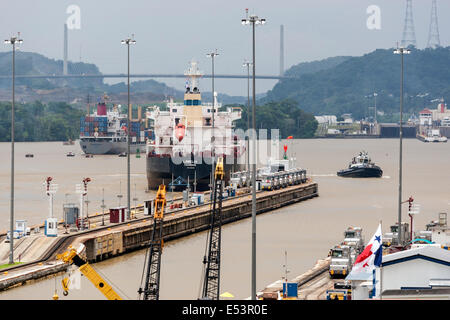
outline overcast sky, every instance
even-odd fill
[[[103,73],[126,73],[126,47],[119,42],[134,33],[137,43],[131,50],[131,73],[184,73],[190,60],[195,59],[204,73],[211,73],[211,61],[205,54],[217,48],[219,53],[215,66],[215,73],[247,74],[242,65],[244,59],[251,59],[251,27],[241,25],[241,18],[245,18],[245,7],[251,13],[267,19],[267,23],[257,28],[256,62],[257,74],[279,74],[279,43],[280,25],[284,24],[285,44],[285,69],[302,62],[342,55],[359,56],[379,48],[391,48],[401,41],[405,14],[406,0],[277,0],[130,0],[126,1],[86,0],[42,0],[38,1],[20,0],[1,0],[0,5],[0,35],[5,39],[20,31],[24,41],[20,50],[36,52],[55,59],[63,59],[63,25],[72,14],[65,13],[71,4],[80,8],[80,29],[69,30],[69,61],[95,63]],[[431,0],[413,0],[415,30],[418,48],[426,48],[430,22]],[[450,41],[450,0],[438,0],[438,16],[441,45],[448,46]],[[246,95],[246,80],[216,79],[215,84],[216,91],[233,95]],[[366,11],[371,4],[380,7],[380,30],[369,30],[366,23],[370,15]],[[259,80],[256,87],[258,93],[264,92],[273,87],[275,81]],[[184,86],[184,79],[156,79],[182,90]],[[205,79],[200,82],[201,89],[208,92],[211,88],[211,79]],[[2,45],[0,51],[9,51],[10,47]]]

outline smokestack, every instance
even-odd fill
[[[67,65],[68,53],[68,33],[67,24],[64,24],[64,52],[63,69],[63,75],[67,75],[68,73]]]
[[[282,25],[280,25],[280,75],[281,77],[284,73],[284,26]]]

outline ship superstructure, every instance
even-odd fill
[[[230,171],[236,171],[243,166],[245,148],[243,142],[233,132],[235,121],[241,118],[241,110],[238,106],[221,110],[222,106],[214,96],[214,103],[203,103],[198,85],[199,79],[202,75],[199,70],[196,62],[191,62],[190,67],[185,73],[188,80],[183,103],[178,103],[170,100],[165,109],[156,106],[148,108],[146,115],[152,124],[154,133],[154,140],[147,142],[147,176],[149,189],[155,189],[161,182],[171,183],[173,178],[180,187],[184,187],[189,183],[192,187],[194,183],[200,190],[209,184],[212,165],[212,161],[220,157],[224,158],[225,172],[225,180],[229,179]]]

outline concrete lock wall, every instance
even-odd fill
[[[99,236],[86,241],[86,256],[89,262],[99,261],[114,256],[148,246],[153,230],[153,223],[150,218],[144,225],[134,226],[130,226],[128,230],[116,231],[111,234]],[[162,234],[164,241],[167,241],[208,229],[210,226],[210,214],[209,205],[201,207],[191,214],[177,216],[173,214],[166,214],[166,220],[164,221]],[[305,185],[301,185],[277,191],[258,193],[256,209],[258,214],[300,201],[318,196],[318,187],[317,183],[312,183]],[[245,218],[250,217],[252,208],[251,201],[247,199],[239,202],[235,201],[231,197],[230,201],[224,201],[222,209],[222,225]]]

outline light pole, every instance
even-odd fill
[[[214,58],[219,55],[216,48],[216,50],[215,51],[207,54],[207,57],[211,57],[212,65],[212,129],[211,150],[211,161],[212,165],[211,170],[211,191],[214,186],[214,179],[215,181],[214,172],[215,171],[214,164],[215,160],[214,162],[215,156],[214,151],[215,131],[214,133],[215,123],[215,102],[214,81]]]
[[[253,84],[252,89],[253,93],[252,114],[252,138],[254,145],[255,149],[253,153],[252,174],[252,257],[251,296],[252,300],[256,300],[256,138],[255,105],[256,96],[255,91],[255,25],[261,25],[265,24],[266,20],[255,15],[251,15],[251,16],[241,20],[243,25],[252,25],[253,53]]]
[[[104,203],[104,188],[102,188],[102,206],[101,204],[102,212],[102,226],[104,226],[105,225],[104,220],[104,210],[106,207]]]
[[[138,200],[136,190],[136,184],[134,184],[135,189],[134,191],[135,195],[133,199],[135,205],[134,210],[134,218],[136,219],[137,203]]]
[[[11,117],[11,176],[10,211],[10,246],[9,265],[14,263],[14,207],[14,138],[15,140],[14,131],[14,127],[15,121],[14,117],[15,109],[14,111],[15,99],[15,58],[16,44],[20,44],[24,41],[18,37],[12,37],[4,41],[5,44],[12,44],[12,94]]]
[[[399,139],[400,143],[399,148],[399,184],[398,191],[399,189],[398,198],[398,237],[399,245],[403,244],[402,243],[401,232],[402,234],[401,225],[401,216],[402,210],[401,206],[402,202],[402,128],[403,106],[403,100],[404,66],[404,54],[409,54],[410,50],[403,48],[397,48],[394,52],[394,54],[400,54],[401,58],[401,73],[400,96],[400,110],[399,133]]]
[[[376,126],[377,124],[377,107],[376,102],[377,98],[376,98],[378,94],[377,93],[373,93],[374,99],[374,121]]]
[[[130,123],[130,116],[132,112],[130,102],[130,44],[137,44],[132,35],[132,38],[128,38],[120,42],[127,45],[127,51],[128,59],[127,57],[128,67],[128,102],[127,131],[127,219],[130,220],[130,128],[131,130]]]
[[[247,104],[247,130],[251,129],[250,128],[250,66],[252,66],[252,63],[248,61],[244,61],[243,66],[247,68],[247,91],[248,95]],[[246,184],[249,185],[250,160],[249,157],[250,157],[249,152],[250,147],[249,146],[249,137],[247,137],[247,160],[246,158],[247,164],[246,166],[247,174]]]

